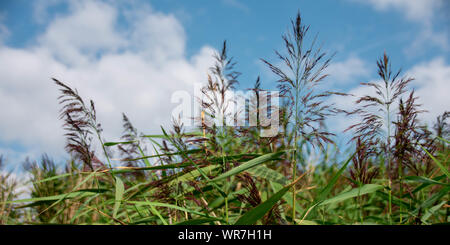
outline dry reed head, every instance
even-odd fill
[[[125,113],[122,113],[123,128],[123,132],[121,138],[122,139],[127,142],[132,142],[132,143],[124,145],[119,145],[118,148],[120,153],[126,160],[128,159],[132,159],[136,158],[139,154],[139,151],[138,142],[133,142],[138,140],[138,134],[137,130],[133,125]],[[130,166],[133,166],[133,162],[129,162]]]
[[[258,206],[261,202],[261,198],[259,192],[259,191],[253,179],[248,173],[243,173],[245,174],[239,175],[237,177],[248,191],[248,195],[243,194],[237,195],[238,200],[242,202],[247,203],[254,207]]]
[[[420,105],[416,103],[417,97],[414,96],[414,91],[411,91],[405,102],[401,97],[399,104],[399,109],[397,115],[397,119],[394,123],[395,127],[394,142],[392,149],[393,156],[395,163],[390,174],[394,179],[398,178],[399,171],[404,171],[399,169],[401,165],[408,167],[412,171],[418,174],[421,166],[418,166],[415,161],[417,156],[421,155],[423,151],[418,145],[420,143],[425,143],[424,140],[428,142],[429,136],[421,125],[419,125],[418,115],[426,110],[419,110]]]
[[[287,105],[289,122],[302,138],[313,145],[323,146],[324,143],[334,143],[331,138],[334,134],[329,132],[323,127],[325,119],[329,116],[334,115],[340,111],[332,104],[328,104],[324,101],[332,95],[345,95],[347,94],[328,91],[318,91],[317,87],[328,75],[324,73],[330,62],[333,55],[329,56],[319,48],[315,48],[316,38],[313,39],[309,48],[305,49],[306,36],[310,26],[303,25],[300,13],[298,13],[295,19],[291,21],[291,31],[282,36],[287,54],[285,55],[275,50],[277,56],[287,68],[286,70],[269,62],[264,59],[261,59],[279,79],[277,81],[277,87],[280,91],[280,95],[288,101]]]
[[[72,89],[68,86],[56,79],[52,78],[55,83],[60,87],[60,91],[62,95],[58,97],[59,102],[62,106],[60,113],[60,119],[64,120],[63,128],[68,132],[65,134],[67,141],[65,149],[76,158],[81,160],[84,164],[92,170],[105,167],[103,163],[96,157],[93,150],[91,150],[93,138],[92,140],[93,129],[101,133],[101,125],[96,120],[96,112],[94,102],[91,100],[89,105],[86,105],[82,98],[79,95],[77,91]]]
[[[223,115],[223,122],[225,122],[227,117],[234,117],[235,115],[229,113],[230,107],[234,106],[235,101],[231,98],[227,98],[228,92],[232,91],[239,82],[237,80],[241,73],[234,70],[235,64],[232,57],[230,59],[227,54],[227,45],[225,40],[221,52],[214,54],[215,64],[210,69],[210,74],[208,74],[208,82],[201,90],[203,97],[201,100],[202,111],[206,114],[206,118],[200,119],[204,127],[208,133],[215,133],[215,124],[212,126],[203,123],[206,120],[211,120],[211,117],[216,117],[219,115]],[[225,126],[225,123],[221,124]]]
[[[353,164],[350,168],[349,173],[350,171],[350,177],[353,181],[351,182],[352,186],[357,187],[362,184],[370,184],[377,175],[379,171],[379,168],[373,165],[370,158],[376,154],[371,148],[370,143],[363,143],[359,137],[356,142],[356,153],[352,160]]]
[[[384,52],[384,56],[377,61],[378,73],[379,76],[382,80],[382,85],[373,82],[361,83],[361,85],[370,87],[375,89],[376,96],[365,95],[358,98],[355,103],[360,107],[353,111],[344,111],[349,115],[356,115],[360,116],[361,120],[359,123],[349,126],[345,131],[354,130],[354,135],[351,140],[356,140],[359,138],[366,142],[373,142],[373,145],[377,145],[385,143],[381,139],[385,137],[382,131],[384,126],[388,125],[392,122],[385,122],[385,117],[389,118],[391,111],[391,105],[395,103],[406,91],[407,85],[414,79],[410,78],[399,78],[401,70],[394,74],[392,72],[389,58]],[[390,136],[387,136],[387,142],[390,142]],[[385,115],[379,115],[380,112]]]
[[[450,135],[450,126],[447,122],[447,119],[450,118],[450,113],[449,111],[445,111],[444,113],[440,115],[436,118],[436,122],[433,126],[434,131],[435,129],[435,134],[440,137],[446,139],[448,139]]]

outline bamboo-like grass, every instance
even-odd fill
[[[162,128],[160,135],[148,135],[141,133],[134,127],[130,118],[123,114],[123,136],[116,142],[105,142],[93,102],[86,104],[76,91],[61,81],[53,79],[60,90],[61,113],[67,140],[66,149],[72,158],[63,168],[48,157],[44,157],[38,161],[27,161],[25,170],[30,174],[30,198],[19,200],[7,174],[0,175],[0,207],[2,224],[94,224],[125,225],[140,224],[169,225],[288,224],[305,225],[328,224],[445,224],[449,222],[449,141],[448,112],[438,117],[435,126],[430,129],[422,125],[417,116],[423,111],[416,102],[415,93],[408,88],[409,78],[398,79],[399,73],[392,75],[388,56],[384,54],[377,64],[384,85],[362,83],[374,89],[378,97],[365,96],[357,99],[356,110],[344,111],[326,102],[334,94],[350,100],[351,95],[319,90],[318,84],[324,80],[331,58],[315,46],[316,38],[308,39],[308,29],[299,13],[291,23],[291,29],[283,38],[286,50],[275,54],[284,62],[284,67],[278,67],[266,60],[262,60],[279,78],[277,82],[282,98],[280,110],[280,133],[273,137],[260,137],[260,126],[223,126],[207,123],[208,117],[218,111],[223,111],[223,122],[235,115],[227,114],[225,96],[238,82],[239,75],[224,43],[221,52],[215,55],[216,62],[211,68],[206,86],[202,90],[205,96],[199,117],[202,125],[192,132],[186,132],[184,126],[175,120],[171,129]],[[348,152],[343,149],[338,152],[333,141],[334,135],[323,126],[326,118],[340,112],[361,116],[360,123],[348,127],[355,134]],[[259,77],[251,90],[257,98],[262,90]],[[381,108],[387,118],[372,113],[368,107]],[[94,140],[101,145],[102,152],[99,156],[93,149]],[[319,154],[318,161],[309,162],[312,153]],[[260,104],[250,105],[251,110],[261,111]],[[112,161],[118,161],[120,166],[112,167]]]

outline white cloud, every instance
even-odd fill
[[[344,96],[346,97],[338,96],[332,96],[330,99],[330,103],[333,103],[337,108],[349,111],[356,109],[355,105],[356,106],[355,102],[357,98],[361,96],[368,95],[375,96],[375,92],[370,87],[364,86],[359,85],[346,92],[352,96]],[[344,133],[343,131],[347,129],[350,126],[357,123],[359,119],[355,116],[346,116],[341,114],[334,117],[327,119],[327,125],[329,125],[331,131],[338,135],[347,137],[351,135],[351,132]],[[375,80],[370,82],[376,82]]]
[[[414,31],[416,32],[415,39],[410,46],[405,49],[405,53],[409,55],[413,55],[422,50],[421,47],[429,45],[433,45],[439,47],[445,51],[450,50],[448,31],[436,31],[434,24],[442,21],[439,15],[444,11],[444,15],[448,15],[446,4],[445,0],[351,0],[362,3],[369,4],[376,10],[385,12],[394,9],[402,13],[406,19],[414,22],[419,26],[419,30]]]
[[[48,9],[64,2],[61,0],[37,0],[33,1],[33,17],[37,24],[43,24],[47,21],[49,17],[49,13]]]
[[[449,51],[450,49],[449,37],[449,33],[443,32],[435,32],[429,24],[421,29],[416,37],[412,42],[411,45],[405,48],[405,53],[409,56],[419,53],[424,53],[426,49],[423,48],[431,45],[434,46],[439,47],[445,52]]]
[[[121,113],[125,111],[137,128],[145,132],[159,132],[159,126],[170,121],[170,110],[177,105],[170,103],[171,93],[176,90],[193,91],[193,83],[205,81],[208,67],[212,64],[213,48],[205,46],[190,58],[185,56],[185,46],[186,40],[183,27],[174,16],[156,12],[149,7],[125,10],[111,3],[103,1],[71,1],[68,14],[58,16],[46,25],[45,31],[37,37],[37,42],[32,46],[25,48],[16,48],[0,45],[0,103],[2,107],[2,120],[0,120],[0,141],[9,148],[0,149],[0,154],[15,150],[13,143],[25,147],[26,154],[47,153],[58,157],[62,155],[64,143],[63,133],[61,127],[62,122],[58,120],[57,88],[49,78],[54,77],[76,88],[84,99],[92,98],[96,103],[98,117],[104,129],[104,136],[109,140],[118,140],[122,131]],[[126,31],[118,27],[118,17],[121,13],[129,24]],[[125,12],[133,10],[139,14],[131,16]]]
[[[370,4],[377,10],[382,11],[386,11],[391,9],[395,9],[402,12],[405,16],[407,18],[414,21],[428,21],[434,16],[434,11],[438,8],[443,5],[443,0],[355,0],[362,3]]]
[[[335,85],[346,85],[355,82],[355,79],[360,78],[366,76],[370,74],[370,70],[366,62],[361,59],[357,57],[348,57],[347,59],[339,62],[332,62],[329,66],[326,71],[330,75],[329,80],[335,83]]]
[[[427,123],[430,127],[434,124],[436,117],[446,111],[450,111],[450,98],[448,95],[448,91],[450,91],[450,85],[449,81],[450,73],[450,65],[445,62],[444,58],[439,57],[430,61],[418,64],[403,73],[405,76],[414,78],[416,79],[411,82],[410,87],[415,89],[415,95],[419,97],[418,103],[422,105],[421,108],[427,110],[428,112],[422,113],[419,117],[422,123]],[[331,102],[336,104],[339,108],[347,110],[355,109],[355,99],[361,96],[368,95],[375,96],[375,92],[373,88],[359,85],[347,92],[356,96],[354,97],[341,98],[337,96],[331,97]],[[340,133],[351,125],[357,122],[357,118],[353,117],[348,117],[340,116],[329,120],[329,124],[334,132]],[[372,80],[372,82],[381,83],[382,81],[376,80]],[[397,110],[394,106],[393,111]]]
[[[157,59],[162,62],[172,59],[180,59],[184,57],[185,45],[186,40],[184,30],[183,28],[176,18],[172,15],[166,15],[158,13],[154,13],[156,14],[143,16],[140,21],[134,24],[134,29],[131,34],[131,47],[133,50],[137,50],[148,59]]]
[[[71,4],[71,14],[68,16],[60,16],[53,20],[47,27],[47,29],[43,35],[38,38],[39,45],[48,49],[52,56],[66,64],[75,65],[88,64],[89,59],[94,59],[97,52],[113,52],[125,44],[126,40],[120,33],[115,30],[115,22],[117,18],[117,10],[112,6],[102,2],[84,1],[78,1]]]
[[[251,9],[250,8],[241,2],[236,0],[222,0],[222,2],[226,5],[239,9],[243,11],[247,12]]]
[[[439,57],[430,61],[419,64],[415,66],[406,73],[415,78],[412,84],[416,89],[416,92],[419,97],[419,102],[424,105],[422,107],[430,112],[423,114],[422,119],[430,124],[434,122],[437,116],[446,111],[450,111],[450,97],[448,93],[450,90],[450,64],[446,63],[443,57]]]

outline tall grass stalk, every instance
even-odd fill
[[[62,94],[59,99],[66,140],[65,148],[72,158],[63,166],[45,156],[40,161],[28,160],[23,163],[24,170],[31,178],[29,188],[31,194],[30,198],[18,199],[19,187],[6,180],[4,170],[0,174],[0,223],[5,224],[33,224],[186,225],[214,224],[218,225],[287,224],[309,225],[326,224],[448,224],[448,206],[446,202],[450,192],[448,164],[449,155],[448,140],[450,130],[446,121],[448,113],[441,115],[431,130],[417,119],[421,110],[412,91],[404,98],[410,78],[398,78],[400,72],[392,74],[389,60],[386,54],[377,62],[380,82],[361,84],[375,90],[375,96],[358,97],[355,110],[346,111],[326,102],[331,95],[344,96],[348,94],[324,91],[317,85],[328,76],[323,73],[332,59],[315,46],[316,38],[308,39],[308,29],[298,13],[287,34],[282,36],[285,48],[285,53],[274,52],[283,64],[276,66],[266,60],[262,60],[277,77],[277,85],[282,98],[280,109],[280,134],[273,137],[261,137],[258,117],[258,126],[231,127],[226,125],[227,117],[235,117],[226,108],[234,103],[225,99],[237,83],[238,72],[234,71],[232,59],[228,58],[226,42],[215,56],[215,62],[209,71],[207,84],[202,88],[201,113],[196,120],[201,120],[201,127],[186,133],[183,124],[175,120],[169,133],[161,126],[161,134],[151,135],[140,134],[123,113],[123,135],[115,142],[104,142],[101,126],[97,122],[94,102],[85,103],[77,91],[54,79]],[[325,119],[339,112],[360,116],[360,121],[348,128],[352,133],[353,145],[346,151],[339,151],[332,139],[334,135],[324,125]],[[94,139],[101,144],[106,164],[98,158],[93,148]],[[252,89],[258,98],[263,89],[259,77]],[[258,99],[246,108],[259,112],[261,105]],[[217,112],[222,112],[221,122],[210,123]],[[317,161],[306,161],[311,154],[317,155]],[[150,144],[154,152],[148,153],[146,143]],[[120,166],[111,166],[111,160],[120,162]],[[111,158],[118,153],[121,158]],[[3,159],[0,155],[0,168]]]

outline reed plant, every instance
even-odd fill
[[[286,51],[275,53],[283,65],[263,59],[263,63],[277,76],[277,84],[281,97],[279,131],[276,136],[262,137],[260,133],[261,125],[247,124],[233,127],[225,123],[236,115],[227,109],[235,103],[226,96],[237,85],[240,73],[235,70],[236,63],[229,56],[229,46],[224,42],[221,51],[214,56],[215,62],[209,71],[208,82],[202,89],[201,113],[194,118],[200,122],[199,128],[187,130],[180,120],[173,120],[172,128],[161,128],[161,133],[156,135],[142,133],[132,125],[132,119],[123,114],[123,136],[115,141],[106,141],[102,136],[102,129],[96,115],[96,109],[92,100],[88,104],[69,84],[53,78],[60,91],[61,118],[66,135],[66,150],[72,159],[65,163],[56,163],[47,155],[38,161],[26,160],[24,169],[31,177],[29,188],[31,193],[29,198],[18,198],[15,183],[8,181],[8,174],[0,174],[0,207],[2,224],[97,224],[120,225],[150,224],[155,225],[193,225],[208,224],[215,225],[288,224],[305,225],[330,224],[449,224],[449,138],[448,112],[438,117],[433,127],[427,127],[418,119],[426,105],[418,105],[414,91],[408,87],[412,78],[400,78],[400,72],[392,73],[390,58],[385,53],[377,63],[380,81],[361,84],[374,90],[375,96],[366,95],[356,98],[355,110],[343,110],[330,103],[329,97],[335,95],[350,100],[354,95],[322,90],[320,84],[325,81],[327,67],[333,58],[316,46],[317,39],[308,37],[309,28],[299,14],[292,20],[289,32],[281,37]],[[341,149],[334,143],[336,134],[325,127],[325,119],[342,112],[360,119],[347,130],[354,133],[348,149]],[[258,102],[264,88],[259,77],[252,88],[248,88],[256,99],[243,111],[265,111]],[[94,145],[100,146],[102,153],[97,155]],[[221,114],[218,121],[213,116]]]

